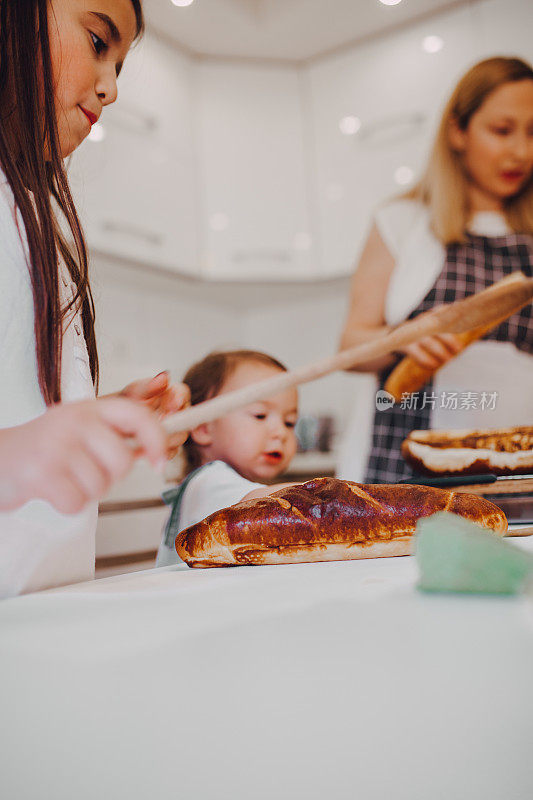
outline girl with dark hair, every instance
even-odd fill
[[[116,80],[129,48],[144,29],[140,0],[0,0],[0,562],[0,597],[90,578],[94,575],[94,553],[97,500],[115,480],[123,476],[137,456],[144,455],[155,464],[165,459],[165,437],[156,415],[179,410],[189,396],[185,387],[170,387],[167,374],[129,385],[119,397],[94,400],[99,375],[94,329],[94,308],[89,286],[86,248],[62,162],[86,137],[105,106],[112,104],[117,96]],[[126,439],[134,435],[141,445],[134,454]]]
[[[296,451],[295,427],[298,413],[298,391],[293,388],[230,413],[220,419],[199,426],[191,431],[183,449],[185,464],[182,482],[177,488],[164,493],[163,497],[172,509],[165,528],[157,559],[158,567],[180,562],[174,546],[175,538],[180,531],[198,522],[218,510],[232,505],[244,499],[263,497],[291,484],[271,484],[286,470]],[[230,391],[234,391],[256,382],[267,379],[286,369],[283,364],[265,353],[249,350],[237,350],[226,352],[214,352],[192,366],[185,375],[184,382],[189,388],[193,405]]]

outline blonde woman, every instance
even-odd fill
[[[409,193],[378,209],[352,283],[350,307],[341,342],[342,349],[375,338],[391,327],[436,305],[460,299],[482,289],[515,270],[533,274],[533,69],[521,59],[497,57],[482,61],[469,70],[459,82],[445,108],[426,171],[418,184]],[[357,370],[376,374],[379,389],[400,358],[407,354],[422,366],[439,370],[415,398],[387,409],[374,411],[370,437],[365,430],[364,415],[355,415],[339,466],[342,477],[371,482],[394,482],[411,474],[400,455],[400,444],[410,430],[424,428],[468,428],[531,423],[533,416],[533,317],[531,305],[489,333],[483,340],[463,350],[457,337],[449,334],[424,338],[395,355],[366,363]]]

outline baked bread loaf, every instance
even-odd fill
[[[317,478],[302,484],[286,488],[264,498],[245,501],[219,511],[179,534],[176,540],[176,549],[180,557],[191,567],[282,564],[406,555],[410,553],[417,520],[439,511],[453,512],[501,535],[507,531],[507,519],[498,507],[483,498],[426,486],[376,484],[366,485],[329,478]]]
[[[533,426],[524,426],[511,428],[490,430],[426,431],[418,430],[412,431],[402,444],[401,452],[404,458],[417,473],[427,475],[448,476],[493,473],[499,475],[525,474],[533,471]]]

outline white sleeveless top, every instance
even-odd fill
[[[511,425],[531,424],[533,413],[533,358],[510,343],[493,341],[480,341],[472,344],[435,374],[433,390],[438,396],[444,391],[499,392],[505,386],[516,386],[516,392],[500,392],[495,409],[478,412],[471,408],[458,409],[434,408],[431,424],[434,429],[467,429],[479,427],[505,427]],[[446,249],[431,231],[427,206],[412,200],[397,200],[379,209],[375,216],[376,227],[396,262],[388,287],[385,304],[385,318],[388,325],[398,325],[417,307],[433,286],[445,263]],[[370,449],[377,381],[375,376],[361,376],[347,432],[339,455],[338,476],[345,479],[362,481]],[[467,229],[473,234],[490,237],[503,236],[511,232],[503,215],[496,212],[480,212],[473,217]]]
[[[93,503],[79,514],[71,515],[60,514],[49,503],[35,499],[15,511],[0,513],[0,598],[93,578],[97,503]],[[30,421],[44,412],[46,408],[38,382],[34,325],[34,312],[27,243],[20,214],[15,215],[14,198],[4,175],[0,171],[0,428],[10,427]],[[71,401],[95,397],[80,312],[72,310],[65,321],[62,348],[62,400]],[[60,291],[65,305],[72,297],[73,286],[66,268],[60,268]]]

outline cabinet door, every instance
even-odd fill
[[[191,129],[190,64],[187,59],[148,37],[128,58],[119,80],[119,98],[114,106],[104,109],[101,121],[105,136],[101,141],[86,140],[74,155],[71,181],[80,209],[90,246],[105,253],[166,269],[195,273],[198,265],[196,215],[197,192]]]
[[[476,33],[481,45],[483,57],[488,57],[501,54],[523,58],[530,62],[533,58],[533,41],[531,33],[533,22],[533,9],[530,2],[522,0],[487,0],[473,7],[476,20]]]
[[[323,275],[334,275],[352,271],[357,253],[363,243],[376,205],[404,192],[420,174],[424,166],[440,113],[458,78],[477,59],[479,52],[475,37],[475,7],[461,8],[376,39],[311,66],[306,74],[305,90],[309,98],[310,121],[314,134],[314,161],[320,237],[323,256]],[[439,35],[445,44],[440,52],[429,54],[422,49],[422,42],[427,35]],[[358,118],[362,125],[354,135],[343,135],[339,122],[348,115]],[[401,183],[409,175],[408,168],[412,174],[412,182]]]
[[[251,279],[292,279],[313,276],[314,264],[313,244],[308,213],[299,74],[295,69],[267,66],[232,65],[222,62],[199,63],[197,75],[197,116],[199,155],[203,196],[201,219],[204,238],[203,268],[207,277]]]

